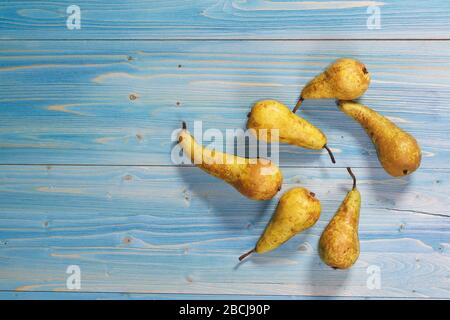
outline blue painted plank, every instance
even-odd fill
[[[335,297],[313,296],[289,296],[277,295],[273,296],[255,295],[219,295],[213,294],[203,295],[181,294],[163,294],[141,293],[122,293],[108,292],[104,293],[100,292],[81,292],[73,291],[57,292],[23,291],[0,291],[0,300],[318,300],[350,300],[393,299],[397,298],[381,297]],[[420,299],[418,298],[408,298],[411,299]]]
[[[184,120],[192,127],[194,120],[203,121],[203,128],[232,129],[245,127],[246,115],[254,102],[260,99],[275,98],[293,107],[302,86],[329,63],[338,57],[347,56],[358,58],[366,63],[373,76],[373,82],[361,101],[389,117],[417,138],[423,149],[422,168],[449,168],[450,146],[449,137],[450,107],[450,42],[407,41],[403,42],[319,41],[217,41],[211,42],[155,41],[123,42],[119,41],[79,42],[18,41],[1,43],[0,56],[0,164],[73,164],[172,165],[170,155],[173,145],[170,139],[172,131]],[[323,130],[328,136],[328,143],[335,152],[339,166],[368,167],[380,167],[373,145],[363,130],[354,122],[338,111],[333,101],[305,101],[301,115]],[[296,166],[313,167],[331,165],[326,153],[282,145],[280,159],[282,166]]]
[[[356,38],[385,39],[426,38],[441,39],[450,37],[450,7],[447,0],[409,1],[395,0],[373,1],[282,1],[256,0],[202,0],[190,1],[184,0],[156,1],[129,0],[125,2],[116,0],[98,1],[79,0],[75,3],[66,0],[62,1],[51,0],[46,2],[28,1],[1,1],[0,6],[0,39],[166,39],[171,38],[220,39],[314,39],[333,38],[352,39]],[[65,23],[68,19],[67,8],[74,4],[78,5],[81,11],[81,29],[69,30]]]
[[[361,255],[355,266],[347,271],[332,270],[323,264],[317,254],[317,242],[323,229],[351,186],[347,171],[337,168],[286,168],[283,172],[285,177],[282,192],[294,186],[304,186],[315,192],[322,203],[323,211],[320,220],[314,227],[267,255],[257,255],[240,264],[236,263],[238,255],[253,246],[275,207],[276,201],[256,202],[244,198],[228,185],[192,167],[158,167],[0,166],[0,279],[0,290],[35,291],[66,291],[67,266],[79,265],[82,273],[81,292],[117,292],[202,295],[213,294],[305,296],[367,297],[450,298],[449,271],[450,213],[448,204],[449,170],[424,169],[407,178],[391,179],[383,177],[380,169],[355,169],[363,199],[360,227]],[[375,290],[367,286],[369,265],[380,269],[381,287]]]

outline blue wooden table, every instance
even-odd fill
[[[260,0],[138,1],[48,1],[1,1],[0,6],[0,299],[43,298],[66,299],[99,298],[135,299],[224,298],[450,298],[450,5],[447,0],[413,1],[278,1]],[[189,125],[202,120],[204,128],[244,128],[248,111],[258,99],[273,98],[293,106],[303,85],[333,60],[344,55],[362,60],[372,74],[372,85],[360,101],[385,115],[416,137],[423,150],[422,167],[411,176],[395,179],[386,174],[377,160],[375,149],[359,126],[337,110],[333,101],[305,101],[302,115],[325,132],[338,163],[332,166],[326,153],[281,145],[280,162],[285,178],[282,191],[273,201],[257,202],[245,199],[231,187],[191,166],[175,166],[171,161],[171,134],[184,119]],[[271,253],[252,257],[239,265],[236,257],[252,247],[269,219],[282,192],[293,186],[304,186],[316,193],[324,208],[317,224]],[[361,257],[350,270],[333,270],[322,263],[316,250],[319,236],[352,184],[344,167],[354,167],[363,199],[360,225]],[[75,28],[77,8],[66,9],[75,3],[80,10],[80,29]],[[79,288],[70,283],[73,275],[80,275]]]

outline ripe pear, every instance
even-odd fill
[[[341,111],[342,111],[355,120],[360,123],[372,140],[376,148],[379,161],[385,170],[392,176],[397,177],[407,175],[415,171],[420,166],[421,158],[421,150],[415,138],[401,129],[388,119],[366,106],[350,101],[339,101],[338,105]]]
[[[244,158],[208,149],[197,143],[192,135],[186,130],[186,125],[183,121],[183,127],[178,136],[178,142],[181,147],[187,156],[197,166],[204,171],[216,177],[221,179],[235,187],[240,193],[249,198],[255,200],[267,200],[273,198],[281,188],[283,177],[279,168],[273,163],[266,159],[258,159]]]
[[[239,257],[240,262],[242,260],[253,252],[261,254],[275,249],[287,241],[298,233],[314,225],[320,216],[321,208],[320,202],[313,193],[304,188],[293,188],[283,194],[278,204],[276,211],[272,217],[265,230],[261,236],[254,249]]]
[[[344,200],[334,216],[322,234],[319,243],[319,252],[322,259],[326,264],[334,268],[346,269],[352,266],[359,257],[360,249],[358,234],[358,229],[361,201],[361,197],[359,192],[356,188],[356,179],[350,168],[346,168],[353,179],[353,187]]]
[[[319,150],[325,148],[328,152],[333,163],[335,163],[334,157],[331,151],[327,146],[327,138],[322,131],[304,119],[296,115],[292,112],[283,104],[275,100],[263,100],[256,103],[248,115],[247,128],[254,129],[257,138],[272,142],[271,129],[279,129],[279,141],[290,144],[310,149]],[[262,129],[266,129],[267,135],[259,133]]]
[[[348,58],[341,58],[332,63],[325,71],[317,76],[304,87],[302,91],[299,99],[293,111],[295,114],[304,99],[327,99],[350,100],[356,99],[363,95],[369,86],[370,80],[370,75],[364,64],[357,60]]]

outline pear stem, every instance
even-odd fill
[[[186,122],[184,121],[182,121],[182,130],[186,130],[187,126],[186,127]],[[180,135],[178,138],[178,143],[181,143],[183,139],[184,138]]]
[[[255,252],[255,249],[253,249],[245,253],[239,257],[239,261],[241,261],[251,254]]]
[[[297,103],[292,112],[295,113],[296,113],[296,112],[299,108],[304,100],[304,98],[300,96],[299,101],[298,99]]]
[[[351,176],[353,180],[353,188],[352,188],[353,190],[356,189],[356,178],[352,171],[350,167],[347,167],[347,170]]]
[[[334,165],[336,162],[334,156],[332,152],[326,144],[325,144],[323,148],[325,148],[328,152],[332,162]]]

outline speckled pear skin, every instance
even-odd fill
[[[255,200],[268,200],[274,197],[281,188],[283,177],[281,171],[275,164],[268,160],[264,159],[249,159],[210,150],[200,145],[195,141],[194,137],[189,134],[187,130],[181,130],[178,137],[179,144],[186,154],[197,167],[210,174],[225,181],[237,189],[240,193],[249,198]],[[202,159],[199,163],[195,163],[195,159]],[[220,162],[215,160],[220,159]]]
[[[247,124],[247,129],[254,129],[257,138],[260,138],[259,129],[267,129],[267,139],[263,133],[262,138],[266,141],[271,141],[270,129],[279,129],[279,140],[280,142],[315,150],[323,149],[327,141],[326,136],[316,127],[304,119],[296,115],[283,104],[275,100],[263,100],[256,103],[253,107],[249,116]]]
[[[339,101],[339,109],[360,123],[370,137],[376,148],[379,161],[387,173],[395,177],[405,176],[412,173],[420,166],[421,160],[421,150],[419,144],[413,136],[404,131],[387,118],[364,105],[350,101]]]
[[[264,253],[275,249],[298,233],[314,225],[320,216],[321,210],[320,202],[313,193],[304,188],[293,188],[283,194],[278,204],[276,211],[270,221],[262,235],[257,243],[255,250],[256,253]]]
[[[302,91],[301,96],[304,99],[330,99],[351,100],[356,99],[363,95],[368,88],[370,81],[370,74],[364,64],[355,59],[345,58],[341,58],[332,63],[325,71],[317,76],[306,85]]]
[[[358,189],[353,189],[348,194],[332,219],[322,234],[319,243],[319,251],[321,259],[328,265],[334,268],[346,269],[352,266],[358,258],[360,253],[360,248],[358,234],[358,229],[361,201],[361,197]]]

